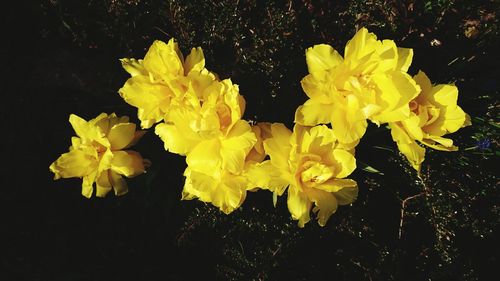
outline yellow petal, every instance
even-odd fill
[[[420,88],[408,74],[401,72],[393,72],[391,76],[383,75],[377,75],[373,76],[373,80],[380,93],[380,99],[379,104],[382,106],[383,110],[380,114],[373,116],[372,119],[382,123],[400,121],[409,117],[410,113],[409,102],[419,94]]]
[[[432,88],[430,96],[431,94],[433,98],[432,102],[433,101],[434,101],[444,106],[456,106],[458,99],[458,90],[456,86],[452,85],[441,84]]]
[[[183,63],[183,59],[178,47],[177,43],[171,38],[167,44],[157,40],[153,42],[149,49],[144,58],[143,64],[146,69],[151,72],[155,74],[162,79],[166,80],[174,78],[175,76],[184,75]]]
[[[126,147],[131,143],[135,136],[136,125],[132,123],[120,123],[113,126],[110,130],[108,135],[108,139],[110,143],[113,150],[120,150]]]
[[[115,172],[111,170],[109,172],[109,178],[114,190],[116,196],[117,195],[118,196],[126,194],[128,192],[128,188],[127,184],[125,180],[122,176]]]
[[[234,174],[240,174],[243,170],[245,160],[246,156],[256,142],[257,140],[250,126],[245,120],[239,120],[232,128],[224,139],[221,140],[220,154],[222,157],[222,169],[226,170]]]
[[[358,195],[358,187],[356,183],[357,182],[354,182],[354,186],[350,185],[351,186],[346,186],[340,190],[334,193],[334,195],[337,200],[338,205],[346,205],[350,204],[356,200]]]
[[[124,58],[120,60],[123,68],[133,77],[139,75],[147,75],[147,71],[142,64],[142,60]]]
[[[351,179],[338,179],[334,178],[327,181],[315,187],[316,189],[320,189],[324,191],[331,192],[338,192],[343,189],[346,188],[351,188],[351,189],[357,186],[357,182]]]
[[[324,71],[333,68],[342,63],[343,59],[336,50],[335,50],[329,45],[324,44],[320,44],[309,48],[306,51],[306,60],[309,72],[310,73],[318,72],[319,71]]]
[[[333,153],[333,157],[337,162],[338,163],[335,170],[337,173],[335,177],[338,178],[343,178],[351,174],[356,168],[356,161],[353,155],[349,152],[345,150],[341,149],[334,149],[332,155]]]
[[[248,183],[247,189],[260,188],[269,190],[275,193],[280,196],[282,195],[289,183],[285,180],[281,178],[279,169],[278,169],[271,164],[271,161],[268,160],[261,163],[254,163],[250,165],[246,170],[244,175],[247,177]]]
[[[96,184],[96,196],[99,197],[105,197],[112,189],[112,185],[109,178],[109,173],[108,171],[104,171],[97,177]]]
[[[419,71],[418,74],[413,77],[414,81],[418,84],[421,89],[421,95],[430,95],[432,89],[432,85],[430,80],[427,76],[423,71]],[[424,96],[425,99],[428,100],[432,97],[426,97]]]
[[[247,182],[245,177],[232,175],[228,173],[225,173],[222,186],[222,191],[214,194],[213,199],[213,204],[218,207],[226,214],[228,214],[240,207],[246,197],[246,190]]]
[[[270,156],[272,164],[280,169],[287,169],[288,165],[288,160],[291,148],[290,139],[292,132],[281,123],[275,123],[271,125],[271,129],[272,137],[265,140],[264,142],[264,146],[266,153]]]
[[[190,71],[200,72],[204,69],[205,65],[205,60],[202,48],[198,47],[197,48],[193,48],[191,49],[191,53],[187,56],[184,64],[185,74],[186,76]]]
[[[113,153],[111,165],[111,169],[115,172],[121,175],[128,177],[133,177],[138,175],[144,173],[144,167],[142,158],[139,153],[131,151],[117,151]]]
[[[55,174],[54,179],[64,178],[79,177],[83,177],[90,174],[93,171],[97,170],[98,163],[96,158],[87,152],[80,150],[75,149],[67,153],[62,154],[57,160],[50,165],[50,170]]]
[[[334,195],[331,193],[316,189],[312,189],[307,193],[308,199],[315,203],[315,208],[314,206],[313,212],[317,213],[318,222],[320,226],[325,226],[327,221],[332,214],[336,212],[338,205],[337,201]]]
[[[342,107],[338,107],[333,109],[332,123],[332,128],[337,139],[341,142],[346,143],[350,143],[358,141],[364,134],[366,130],[367,126],[367,122],[364,116],[360,107],[359,100],[353,95],[349,95],[347,98],[347,104]]]
[[[397,144],[400,151],[405,155],[407,159],[415,170],[420,171],[420,167],[422,162],[424,161],[425,153],[425,148],[424,148],[420,146],[415,142],[407,143],[402,143],[398,142]]]
[[[328,103],[329,99],[329,93],[331,90],[328,79],[329,75],[327,72],[317,72],[314,76],[310,74],[304,77],[301,81],[301,85],[303,90],[309,98],[313,99],[317,99],[318,102]]]
[[[83,177],[82,186],[82,195],[88,198],[89,198],[92,196],[93,190],[93,184],[95,181],[96,176],[97,172],[95,171],[90,174]]]
[[[186,161],[191,170],[209,175],[211,175],[220,168],[222,160],[220,154],[220,142],[217,138],[212,140],[206,140],[199,143],[187,156]]]
[[[169,151],[176,154],[185,155],[191,151],[201,140],[200,138],[187,138],[182,132],[179,127],[172,124],[161,123],[155,126],[155,133],[161,138],[164,143],[165,150]]]
[[[425,139],[421,140],[421,143],[425,144],[425,145],[440,151],[457,151],[458,149],[459,148],[453,145],[453,141],[450,139],[435,136],[431,136],[427,139]]]
[[[305,194],[301,192],[296,188],[291,185],[288,190],[288,196],[287,205],[290,212],[294,220],[299,220],[298,225],[302,228],[310,219],[310,214],[311,203]]]
[[[413,57],[413,49],[409,48],[403,48],[399,47],[397,48],[398,52],[398,56],[397,69],[403,71],[403,72],[407,72],[411,64]]]
[[[197,122],[198,116],[195,112],[187,110],[183,108],[177,108],[171,111],[168,116],[170,122],[158,124],[155,128],[155,132],[162,140],[164,142],[165,150],[182,155],[186,155],[198,144],[203,140],[200,136],[194,129],[205,130],[209,130],[209,128],[196,128],[193,124]]]
[[[411,114],[411,116],[400,123],[402,123],[405,130],[409,136],[413,139],[418,140],[422,140],[423,138],[423,132],[419,124],[420,122],[420,118],[416,115],[415,114]]]
[[[410,137],[404,128],[403,124],[400,122],[395,122],[393,123],[389,123],[390,129],[391,127],[391,132],[392,138],[395,142],[404,144],[408,144],[414,141],[414,139]]]
[[[111,168],[111,166],[113,159],[114,156],[112,151],[109,149],[107,149],[102,155],[100,158],[98,168],[97,170],[99,174],[100,173]]]
[[[204,202],[210,203],[217,207],[224,213],[228,214],[238,208],[244,200],[246,196],[246,179],[241,176],[237,176],[227,173],[218,178],[214,178],[206,174],[193,171],[190,168],[185,171],[186,181],[183,193],[183,199],[189,199],[197,197]]]
[[[444,114],[444,127],[447,131],[448,133],[452,133],[463,127],[467,120],[467,117],[465,112],[458,106],[448,106],[445,111]]]
[[[77,135],[82,138],[88,138],[89,132],[91,128],[84,119],[74,114],[70,114],[69,121]]]
[[[303,105],[298,107],[295,113],[295,122],[302,125],[309,126],[314,126],[320,124],[326,124],[332,122],[332,114],[334,106],[333,104],[325,104],[317,102],[315,99],[308,99]]]
[[[345,51],[345,60],[354,61],[362,58],[371,53],[375,51],[377,40],[375,34],[371,33],[370,34],[366,28],[362,28],[358,30],[351,40],[346,44]]]
[[[129,104],[136,107],[140,110],[138,114],[139,119],[145,123],[140,125],[144,128],[149,128],[153,124],[162,120],[170,105],[173,94],[171,90],[166,86],[164,84],[153,82],[146,76],[136,76],[127,80],[123,87],[119,91],[122,98]]]

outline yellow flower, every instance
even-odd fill
[[[365,134],[368,119],[377,124],[402,120],[408,117],[410,113],[408,102],[418,94],[419,88],[406,72],[411,62],[413,53],[411,49],[398,48],[392,40],[377,40],[375,35],[362,27],[346,45],[344,58],[330,46],[325,44],[316,45],[306,50],[306,57],[309,73],[301,82],[304,91],[310,99],[297,109],[294,121],[302,125],[311,126],[319,124],[331,123],[336,138],[345,143],[352,143],[357,141]]]
[[[234,137],[235,133],[250,135],[255,138],[249,125],[241,119],[245,109],[245,101],[239,93],[238,85],[232,83],[230,79],[220,81],[215,81],[203,91],[202,95],[197,104],[194,102],[192,107],[173,107],[167,116],[167,122],[158,124],[155,128],[155,132],[164,142],[165,150],[182,155],[188,154],[204,141],[230,138]],[[246,155],[245,147],[241,149],[241,155]],[[234,131],[232,127],[237,127]]]
[[[357,197],[358,190],[356,182],[350,179],[345,179],[356,167],[356,162],[352,152],[353,147],[344,145],[338,142],[332,130],[323,125],[310,128],[299,125],[295,125],[293,133],[282,124],[271,124],[271,137],[264,140],[264,147],[271,160],[262,162],[263,169],[252,171],[252,179],[257,178],[262,186],[267,187],[277,195],[281,195],[288,186],[288,208],[293,218],[298,221],[299,226],[303,227],[310,219],[310,211],[313,206],[313,212],[317,213],[318,223],[323,227],[329,218],[336,210],[338,205],[344,205],[352,203]],[[276,173],[278,177],[269,176]],[[271,181],[266,183],[265,179]]]
[[[245,199],[247,187],[247,179],[245,175],[246,159],[257,141],[256,135],[247,121],[241,119],[245,109],[245,101],[239,93],[239,87],[232,83],[230,79],[215,81],[202,92],[200,98],[189,107],[173,106],[166,116],[165,122],[157,125],[154,132],[164,141],[165,149],[171,152],[187,156],[186,160],[188,167],[185,172],[186,179],[183,194],[183,199],[192,199],[197,198],[204,202],[208,202],[218,207],[225,213],[230,213],[240,206]]]
[[[186,179],[182,198],[186,200],[198,198],[202,201],[211,203],[225,213],[228,214],[240,206],[243,202],[246,196],[246,190],[250,189],[246,173],[247,161],[245,160],[247,156],[257,140],[249,124],[243,120],[238,120],[226,134],[220,134],[216,138],[203,140],[196,145],[187,155],[186,161],[188,166],[184,174]]]
[[[174,39],[170,39],[168,43],[160,41],[155,41],[149,49],[143,60],[127,59],[121,59],[122,66],[132,77],[127,80],[125,84],[119,91],[120,95],[129,104],[138,108],[138,116],[141,121],[142,128],[149,128],[156,123],[162,121],[171,106],[176,104],[188,107],[193,97],[199,97],[202,91],[216,79],[215,75],[209,72],[205,67],[205,61],[202,49],[198,47],[192,49],[190,54],[184,59]]]
[[[396,141],[399,149],[406,157],[414,168],[419,171],[425,155],[425,149],[417,144],[417,141],[432,148],[443,151],[455,151],[459,148],[453,145],[452,139],[443,138],[443,135],[455,132],[459,129],[471,124],[469,116],[457,105],[458,95],[458,90],[456,86],[444,84],[433,86],[425,73],[420,71],[414,78],[422,90],[418,96],[409,103],[411,111],[410,115],[407,119],[397,122],[393,122],[389,123],[393,140]]]
[[[133,177],[145,172],[144,161],[140,154],[134,151],[124,150],[135,144],[144,133],[143,131],[136,131],[136,125],[128,122],[128,117],[117,117],[114,113],[110,115],[103,113],[94,119],[87,121],[71,113],[69,120],[78,137],[72,137],[72,144],[68,153],[64,153],[54,162],[50,166],[50,171],[56,175],[53,179],[78,177],[83,178],[82,193],[85,197],[90,198],[93,192],[94,181],[96,185],[96,196],[104,197],[112,188],[117,196],[124,194],[128,191],[127,185],[122,176]]]

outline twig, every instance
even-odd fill
[[[408,197],[403,200],[402,201],[402,205],[400,213],[400,219],[399,230],[399,234],[398,236],[400,240],[402,236],[402,232],[404,217],[404,215],[406,204],[408,201],[426,194],[426,191],[425,191],[418,194]]]

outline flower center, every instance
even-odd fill
[[[411,102],[410,100],[409,106],[410,110],[415,113],[418,114],[418,110],[417,112],[418,107],[418,103],[414,100],[412,100]]]
[[[314,161],[307,161],[303,163],[300,175],[301,182],[308,187],[314,187],[327,181],[332,177],[334,173],[334,169],[318,162]]]
[[[231,115],[231,110],[227,105],[222,103],[218,103],[217,106],[216,111],[219,118],[220,126],[221,131],[231,125],[232,120]]]

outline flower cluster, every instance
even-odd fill
[[[398,147],[416,170],[420,170],[425,150],[420,144],[440,150],[451,151],[457,149],[451,140],[443,136],[471,123],[468,115],[457,105],[458,91],[454,85],[433,85],[422,71],[412,78],[407,72],[413,57],[412,49],[398,48],[392,40],[377,40],[375,35],[362,27],[346,45],[343,57],[328,44],[316,45],[306,50],[306,58],[309,74],[300,82],[309,99],[296,110],[293,131],[280,123],[263,123],[252,124],[242,118],[245,110],[245,100],[239,91],[239,87],[229,79],[221,79],[206,68],[202,48],[193,48],[188,56],[184,57],[174,39],[154,42],[143,59],[121,59],[122,66],[131,76],[118,92],[125,101],[138,109],[138,116],[143,129],[153,128],[164,143],[164,150],[186,156],[185,182],[181,199],[197,199],[212,204],[228,215],[240,207],[249,191],[264,189],[272,192],[274,205],[279,197],[287,193],[287,205],[292,217],[302,228],[310,219],[311,211],[315,213],[319,224],[323,226],[340,205],[350,204],[357,198],[358,188],[356,181],[346,178],[356,169],[355,148],[366,131],[368,120],[378,125],[387,124]],[[136,152],[125,150],[142,136],[143,131],[136,131],[135,125],[128,122],[128,118],[102,114],[88,122],[72,114],[69,120],[78,136],[73,138],[70,152],[64,154],[49,167],[56,178],[83,177],[83,195],[90,197],[96,182],[96,196],[105,196],[112,188],[118,196],[128,191],[122,176],[131,177],[144,172],[146,161]]]
[[[433,87],[425,74],[421,72],[412,78],[407,72],[413,57],[412,49],[400,48],[391,40],[377,40],[377,36],[362,27],[346,45],[343,57],[329,45],[320,44],[306,50],[306,58],[309,74],[301,81],[303,89],[309,99],[296,110],[295,122],[303,125],[312,126],[329,123],[338,139],[345,143],[357,143],[367,130],[367,119],[378,125],[386,123],[390,126],[393,138],[401,152],[405,155],[415,169],[419,171],[424,158],[425,149],[417,144],[416,141],[433,148],[447,151],[456,150],[450,139],[442,138],[444,134],[455,132],[460,128],[470,124],[470,119],[457,104],[458,89],[453,85],[440,85]]]
[[[197,198],[202,201],[212,203],[225,213],[230,213],[239,207],[245,199],[247,190],[255,187],[250,185],[246,173],[249,163],[245,160],[258,140],[249,123],[241,118],[245,109],[245,100],[239,92],[239,87],[229,79],[222,80],[205,68],[205,60],[201,48],[193,48],[185,60],[176,42],[172,39],[166,44],[160,41],[154,42],[145,56],[144,60],[122,59],[122,65],[132,76],[120,90],[120,94],[129,104],[138,107],[138,116],[143,127],[149,128],[156,122],[155,132],[164,142],[165,150],[186,156],[187,167],[184,173],[186,178],[182,196],[183,200]]]

